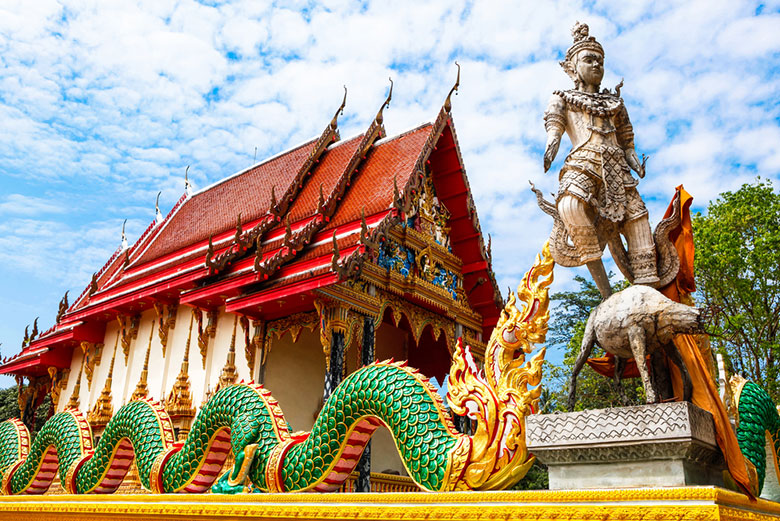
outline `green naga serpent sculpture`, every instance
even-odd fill
[[[731,377],[729,384],[734,415],[737,423],[737,439],[742,453],[751,465],[748,466],[754,493],[758,496],[762,491],[766,475],[767,456],[766,449],[767,435],[771,441],[769,445],[771,447],[775,471],[780,479],[780,470],[778,466],[778,452],[780,452],[780,414],[768,393],[758,385],[739,376],[735,375]]]
[[[421,489],[430,491],[503,489],[520,481],[534,461],[525,444],[525,417],[534,411],[539,398],[544,348],[525,361],[537,343],[544,342],[549,314],[547,289],[552,280],[553,261],[546,246],[515,295],[511,294],[486,347],[484,370],[479,369],[468,349],[459,339],[448,378],[448,400],[452,411],[477,421],[474,435],[459,434],[436,390],[422,374],[400,362],[384,361],[365,366],[347,377],[327,400],[310,433],[292,434],[279,405],[267,390],[257,384],[238,384],[221,389],[201,408],[184,443],[175,443],[172,423],[160,404],[150,399],[133,401],[119,409],[106,426],[98,444],[94,448],[90,427],[81,411],[67,410],[50,417],[31,445],[28,429],[17,419],[0,423],[0,471],[3,494],[40,494],[48,489],[57,471],[62,485],[69,493],[110,493],[116,491],[135,459],[142,486],[156,493],[240,492],[249,490],[269,492],[319,491],[325,492],[338,490],[356,466],[371,435],[382,426],[389,428],[408,474]],[[216,480],[230,451],[235,457],[235,466]]]

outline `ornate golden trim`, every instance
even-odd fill
[[[432,494],[423,492],[385,493],[223,495],[185,495],[175,494],[94,496],[90,495],[70,495],[48,496],[46,502],[35,496],[0,496],[0,519],[18,520],[21,514],[28,521],[49,521],[54,517],[69,515],[84,519],[155,519],[172,517],[189,518],[227,518],[360,520],[367,521],[393,519],[416,520],[476,520],[487,519],[612,521],[617,520],[745,520],[760,521],[776,519],[780,512],[780,504],[760,499],[752,502],[740,494],[713,487],[690,487],[690,488],[557,491],[524,491],[453,493]]]
[[[78,376],[69,400],[66,405],[66,409],[71,409],[78,410],[80,406],[80,400],[81,380],[83,372],[86,356],[83,356],[81,365],[79,371]],[[21,385],[19,387],[21,390]]]
[[[267,489],[268,492],[275,493],[284,492],[283,479],[281,475],[281,465],[285,455],[289,448],[299,441],[295,439],[287,439],[274,447],[268,458],[268,462],[265,469],[265,474]]]
[[[121,336],[121,343],[123,351],[125,364],[127,366],[130,349],[130,345],[132,340],[137,338],[141,318],[140,314],[129,316],[120,314],[116,316]]]
[[[88,384],[88,390],[91,390],[91,386],[95,368],[101,361],[102,357],[103,343],[92,343],[84,341],[79,344],[85,357],[84,373],[85,372]]]
[[[203,312],[195,307],[193,312],[198,325],[198,335],[197,339],[200,352],[202,359],[203,369],[205,369],[208,351],[209,338],[213,339],[216,334],[218,312],[215,310],[207,312],[207,323],[204,329],[203,324]]]

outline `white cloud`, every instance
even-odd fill
[[[63,207],[53,200],[18,194],[9,194],[0,204],[0,215],[19,215],[30,216],[51,213],[60,213],[64,211]]]

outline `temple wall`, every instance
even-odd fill
[[[304,327],[297,342],[293,342],[290,333],[285,334],[281,339],[273,338],[265,367],[265,386],[279,402],[287,420],[294,431],[301,430],[310,430],[321,407],[326,369],[324,356],[318,331],[312,332]]]
[[[120,327],[114,320],[107,323],[101,360],[94,368],[92,382],[89,386],[85,369],[81,379],[80,409],[85,412],[89,411],[98,399],[105,385],[115,344],[116,352],[112,381],[112,403],[115,411],[130,399],[140,379],[151,332],[152,334],[147,381],[149,396],[160,401],[166,399],[180,370],[188,337],[192,308],[183,305],[178,307],[175,327],[169,329],[166,353],[164,358],[158,331],[157,315],[153,310],[147,310],[141,316],[137,337],[131,340],[128,358],[126,364],[121,342],[116,343]],[[233,332],[234,314],[219,312],[215,337],[209,337],[205,369],[198,344],[198,333],[197,322],[193,320],[189,352],[189,374],[194,406],[200,407],[208,390],[213,390],[225,365]],[[235,363],[239,380],[252,381],[246,361],[244,332],[238,323],[236,330]],[[57,410],[63,411],[72,394],[84,356],[80,348],[76,347],[73,354],[70,375]],[[204,313],[204,329],[207,323]]]
[[[151,332],[151,345],[147,383],[150,397],[162,401],[166,399],[180,370],[190,329],[192,308],[181,304],[177,311],[175,327],[169,329],[166,356],[163,357],[156,312],[148,309],[141,316],[137,337],[131,340],[128,359],[126,365],[121,340],[117,342],[119,327],[115,321],[107,322],[101,359],[94,369],[92,384],[88,386],[86,374],[81,376],[80,409],[86,413],[93,407],[105,385],[115,344],[116,354],[111,388],[114,412],[129,401],[140,379]],[[272,337],[264,371],[265,386],[279,402],[293,430],[310,430],[321,408],[325,369],[325,359],[318,331],[303,328],[296,343],[288,332],[279,339]],[[209,337],[205,365],[199,348],[197,320],[193,320],[189,352],[189,375],[194,407],[200,408],[209,391],[213,392],[227,359],[232,336],[235,315],[220,311],[217,317],[215,337]],[[377,360],[406,360],[413,342],[403,322],[400,328],[384,321],[377,330],[375,353]],[[390,433],[381,427],[374,435],[372,445],[372,467],[374,471],[405,471]],[[239,322],[236,326],[235,365],[239,380],[251,381],[257,376],[259,367],[252,376],[246,362],[244,332]],[[60,411],[65,408],[75,387],[83,356],[81,349],[75,348],[71,365],[71,374],[59,404]],[[355,335],[345,355],[346,370],[350,373],[360,367],[361,335]],[[203,327],[207,326],[208,317],[204,312]]]

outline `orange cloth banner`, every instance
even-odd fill
[[[745,460],[740,450],[736,436],[731,427],[727,412],[721,399],[710,369],[711,364],[706,361],[693,335],[679,335],[673,341],[679,352],[694,384],[692,400],[694,404],[712,414],[715,426],[717,443],[723,453],[731,476],[752,499],[753,496]],[[690,210],[693,198],[680,184],[677,188],[675,196],[680,198],[681,223],[679,227],[671,231],[669,237],[674,244],[680,259],[680,267],[677,278],[659,291],[673,301],[680,302],[696,289],[694,274],[694,246]],[[589,359],[587,363],[600,374],[611,378],[614,374],[614,356],[609,354],[605,357]],[[682,400],[682,381],[678,368],[669,362],[676,400]],[[624,377],[639,377],[635,361],[631,359],[626,366]],[[667,209],[664,218],[670,217],[673,211],[674,199]]]

